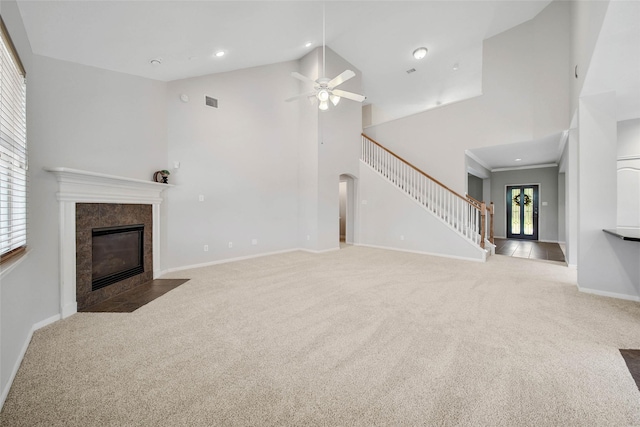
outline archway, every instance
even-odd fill
[[[356,179],[352,175],[346,174],[342,174],[339,178],[338,195],[339,193],[339,217],[338,238],[341,245],[346,244],[354,244],[356,240],[356,232],[355,228],[356,220]]]

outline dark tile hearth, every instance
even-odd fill
[[[620,352],[625,361],[630,372],[639,390],[640,390],[640,350],[636,349],[620,349]]]
[[[134,288],[119,294],[104,301],[80,310],[80,312],[111,312],[130,313],[190,280],[188,279],[156,279],[140,285]]]
[[[496,246],[495,253],[499,255],[504,255],[513,257],[554,261],[565,262],[565,256],[558,243],[541,242],[528,240],[502,239],[496,238],[494,242]]]

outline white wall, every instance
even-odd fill
[[[325,112],[319,113],[318,166],[318,241],[315,250],[324,250],[339,248],[339,201],[338,184],[343,173],[358,178],[362,127],[362,104],[350,100],[342,99],[336,108],[331,108]],[[356,76],[340,86],[340,89],[362,94],[361,72],[331,50],[326,48],[326,76],[332,78],[349,69],[355,72]]]
[[[571,115],[578,109],[578,102],[591,60],[609,4],[609,0],[599,0],[597,1],[574,1],[570,2],[571,8],[571,68],[570,72],[574,77],[571,80]],[[577,79],[574,75],[577,69]]]
[[[578,259],[578,239],[579,235],[578,220],[579,209],[578,198],[579,179],[578,170],[578,130],[575,128],[569,130],[569,133],[563,156],[565,168],[560,170],[565,171],[565,230],[566,256],[568,265],[572,267],[577,267]]]
[[[538,237],[540,241],[558,242],[558,167],[552,167],[496,172],[492,173],[491,184],[492,199],[494,203],[494,223],[495,237],[506,237],[506,185],[532,184],[539,184],[539,221],[538,225],[539,229]],[[543,202],[547,202],[547,206],[543,206]]]
[[[411,197],[399,190],[385,178],[364,163],[360,163],[360,202],[361,206],[359,218],[361,227],[360,244],[409,251],[413,251],[457,258],[462,258],[479,261],[484,260],[483,250],[456,233],[446,224],[419,204]]]
[[[617,163],[617,188],[618,192],[617,205],[617,225],[620,227],[640,228],[640,118],[618,122],[617,127],[617,154],[618,158]]]
[[[321,251],[339,248],[339,199],[338,184],[343,173],[357,179],[359,155],[360,135],[362,128],[362,105],[342,98],[337,107],[330,106],[328,111],[320,112],[316,103],[310,103],[303,99],[296,102],[300,114],[299,129],[300,152],[299,161],[300,188],[299,247],[313,251]],[[333,78],[347,69],[354,71],[356,76],[342,85],[340,89],[362,94],[361,74],[358,70],[330,49],[326,48],[326,77]],[[318,48],[300,60],[300,73],[314,79],[321,77],[323,60],[322,49]],[[298,92],[310,91],[310,85],[302,83]],[[353,214],[357,215],[357,208]]]
[[[553,2],[532,20],[489,39],[485,41],[483,49],[483,94],[478,97],[365,129],[368,135],[453,189],[463,194],[466,186],[465,160],[464,151],[468,149],[530,140],[568,129],[570,121],[569,109],[570,93],[569,73],[570,63],[570,17],[571,7],[569,2]]]
[[[611,190],[616,187],[617,131],[615,93],[609,92],[581,98],[579,106],[579,154],[579,197],[578,284],[581,290],[599,294],[640,300],[640,244],[623,240],[605,233],[602,229],[616,229],[616,192]]]
[[[166,192],[169,229],[166,237],[170,243],[163,258],[163,269],[173,269],[231,258],[296,248],[298,239],[298,122],[300,106],[297,102],[285,103],[285,99],[298,93],[298,83],[289,73],[299,70],[297,61],[271,65],[169,82],[166,97],[169,163],[180,162],[180,169],[174,169],[169,181],[176,186]],[[205,95],[218,99],[218,108],[205,106]],[[184,93],[190,98],[186,103],[179,98]],[[209,245],[206,253],[203,245]],[[257,246],[251,243],[256,238]],[[198,201],[202,194],[204,201]]]
[[[558,242],[562,243],[566,243],[566,206],[567,202],[566,197],[566,173],[559,173],[558,176]]]
[[[34,325],[40,325],[59,315],[59,291],[58,204],[55,194],[58,188],[55,177],[42,169],[48,166],[61,166],[150,180],[154,171],[167,166],[166,155],[167,151],[165,127],[165,84],[159,82],[38,56],[31,53],[18,10],[14,2],[3,2],[1,12],[27,70],[27,135],[29,155],[29,184],[28,207],[29,211],[28,254],[16,268],[3,277],[0,286],[1,352],[0,363],[0,385],[4,394],[25,349]]]

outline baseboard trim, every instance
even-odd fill
[[[281,254],[303,250],[299,248],[294,248],[278,251],[268,252],[238,257],[222,259],[204,263],[195,264],[184,266],[171,268],[164,270],[162,270],[159,277],[161,277],[166,274],[181,271],[199,268],[245,260],[263,257],[268,256]]]
[[[299,248],[298,250],[309,253],[317,254],[321,254],[335,251],[340,250],[340,246],[332,248],[321,250],[315,250],[303,248]]]
[[[636,302],[640,302],[640,296],[629,295],[611,292],[592,289],[588,288],[584,288],[579,285],[577,285],[579,291],[585,293],[601,296],[614,298],[619,299],[632,301]]]
[[[486,262],[487,254],[485,249],[482,254],[483,258],[479,259],[442,254],[438,253],[434,253],[423,251],[410,250],[406,249],[366,244],[359,243],[353,246],[360,246],[388,250],[425,255],[433,256],[452,259],[468,261],[479,262]]]
[[[57,314],[34,324],[31,329],[25,341],[11,373],[8,381],[0,396],[0,409],[2,408],[5,402],[25,355],[32,338],[35,331],[55,322],[61,319],[60,314]]]

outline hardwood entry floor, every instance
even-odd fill
[[[81,312],[111,312],[130,313],[188,281],[190,279],[156,279],[140,285],[130,290],[121,293],[107,300],[81,310]]]
[[[558,243],[552,243],[526,240],[504,239],[495,238],[494,242],[496,246],[495,253],[501,255],[523,258],[565,262],[565,256]]]

